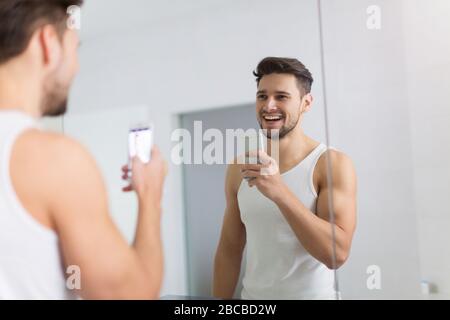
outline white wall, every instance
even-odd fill
[[[450,77],[450,1],[444,0],[423,1],[417,0],[403,0],[405,37],[405,53],[407,70],[408,90],[408,104],[410,108],[411,122],[411,132],[413,144],[414,178],[414,190],[418,215],[420,260],[421,274],[423,279],[432,283],[437,294],[431,295],[440,298],[450,299],[450,251],[448,247],[450,240],[450,200],[449,196],[450,186],[450,93],[449,89]]]
[[[55,117],[57,118],[51,117],[45,117],[40,120],[40,125],[43,129],[59,133],[63,133],[63,118],[62,116],[60,117]]]
[[[208,108],[240,105],[253,102],[256,88],[252,71],[263,57],[273,55],[298,57],[311,69],[316,79],[313,92],[316,98],[316,108],[306,119],[305,130],[315,138],[323,141],[324,123],[322,104],[317,13],[315,0],[300,1],[286,0],[280,2],[248,0],[221,3],[216,1],[214,5],[173,19],[140,25],[134,28],[127,24],[123,30],[114,30],[85,38],[81,50],[81,71],[73,90],[69,114],[66,118],[66,132],[78,138],[91,149],[101,166],[104,175],[109,185],[113,215],[128,239],[133,237],[134,215],[127,216],[134,208],[132,203],[122,199],[123,195],[117,192],[118,182],[117,171],[126,152],[124,140],[119,141],[134,112],[143,111],[126,107],[137,105],[149,105],[149,115],[156,124],[156,141],[167,158],[170,154],[171,145],[170,138],[171,130],[177,127],[175,120],[178,114]],[[164,204],[164,222],[163,235],[165,248],[166,270],[162,294],[187,294],[182,194],[181,185],[181,168],[171,165],[167,183]],[[142,10],[158,10],[159,1],[151,1],[146,7],[141,1]],[[89,25],[89,19],[96,19],[95,12],[83,17],[84,25]],[[120,144],[115,149],[102,144]],[[112,135],[107,141],[104,130]],[[97,150],[96,143],[103,146]],[[104,156],[107,151],[111,156]]]

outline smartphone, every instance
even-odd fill
[[[265,137],[262,132],[263,131],[258,131],[257,140],[258,141],[249,141],[246,136],[245,147],[246,155],[245,159],[245,163],[248,164],[261,164],[261,162],[259,158],[259,156],[249,156],[246,154],[250,151],[257,151],[255,150],[265,151]],[[245,178],[245,180],[249,181],[253,179],[254,178]]]
[[[253,151],[265,151],[265,143],[264,138],[265,138],[262,132],[258,131],[257,139],[255,140],[254,141],[254,137],[245,137],[245,149],[246,159],[247,163],[261,164],[261,163],[258,156],[248,156],[248,152]]]
[[[129,155],[129,167],[131,171],[131,159],[137,156],[143,163],[148,163],[151,159],[151,152],[153,145],[153,125],[141,125],[132,127],[129,131],[128,141]]]

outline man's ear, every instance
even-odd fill
[[[52,70],[58,65],[62,57],[62,40],[55,27],[55,26],[47,24],[41,27],[37,32],[42,54],[42,61],[44,65],[48,68]]]
[[[312,95],[309,93],[306,93],[302,99],[301,106],[302,104],[302,112],[304,113],[309,112],[312,106],[313,100],[314,100]]]

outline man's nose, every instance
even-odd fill
[[[269,98],[267,102],[266,109],[268,111],[272,111],[277,109],[276,104],[276,103],[275,99],[271,98]]]

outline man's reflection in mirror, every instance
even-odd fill
[[[213,291],[215,297],[227,299],[233,298],[239,277],[244,248],[246,247],[246,262],[243,280],[243,289],[239,296],[243,299],[335,299],[338,295],[336,291],[334,271],[345,263],[349,255],[356,224],[356,175],[352,161],[347,155],[307,136],[302,129],[303,116],[313,107],[313,97],[311,93],[313,78],[309,70],[298,59],[269,57],[261,61],[254,72],[257,84],[256,101],[256,116],[261,128],[267,131],[268,151],[258,151],[260,161],[256,164],[233,164],[228,167],[226,178],[226,207],[220,239],[215,258]],[[270,150],[276,139],[279,149],[279,162],[272,158]],[[263,174],[264,169],[271,174]]]

